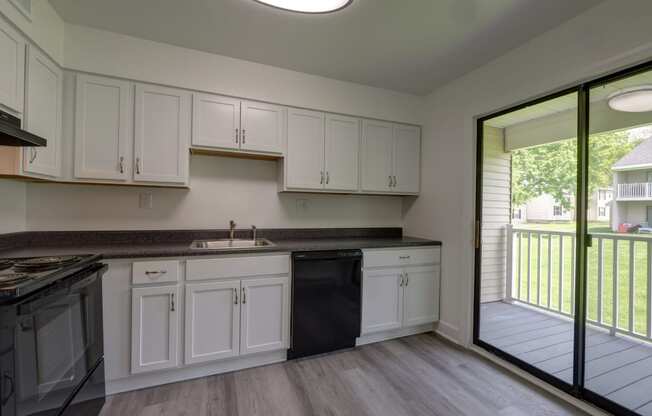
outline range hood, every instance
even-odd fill
[[[6,112],[0,111],[0,146],[19,146],[23,147],[32,146],[46,146],[47,142],[44,138],[40,137],[21,129],[21,123],[20,119]]]

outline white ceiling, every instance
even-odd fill
[[[423,95],[569,19],[602,0],[356,0],[351,6],[335,14],[309,15],[283,12],[248,0],[49,0],[65,21],[161,42],[338,79],[394,90]]]

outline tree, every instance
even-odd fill
[[[532,199],[543,194],[550,194],[566,209],[573,208],[573,196],[576,192],[577,186],[577,139],[569,139],[525,149],[517,150],[512,152],[512,201],[515,206],[523,205]],[[632,150],[641,140],[631,140],[626,131],[594,134],[589,139],[589,194],[593,193],[597,188],[612,186],[612,173],[611,168],[614,163]]]

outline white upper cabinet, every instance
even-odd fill
[[[286,184],[288,188],[311,189],[322,189],[325,181],[324,162],[324,113],[297,109],[288,109],[288,140],[285,163],[286,173]]]
[[[23,111],[24,95],[25,55],[25,49],[26,43],[22,36],[16,31],[4,20],[0,17],[0,55],[3,59],[0,59],[0,104],[1,104],[19,113]]]
[[[140,182],[187,183],[188,179],[189,149],[191,126],[190,114],[191,110],[191,98],[190,93],[180,90],[152,85],[138,84],[136,88],[135,105],[134,170],[134,180]]]
[[[230,280],[217,282],[186,284],[185,323],[185,364],[197,363],[231,357],[239,355],[240,327],[240,280]]]
[[[394,156],[393,175],[393,182],[392,191],[402,193],[418,193],[420,189],[420,154],[421,150],[420,141],[420,130],[417,126],[395,125],[394,130],[394,135],[395,139],[393,152]]]
[[[130,83],[115,79],[78,74],[76,84],[75,123],[75,153],[74,174],[77,178],[125,181],[129,179],[131,171],[131,151],[130,146],[132,142],[131,129],[133,113],[132,88]]]
[[[289,276],[280,277],[266,277],[258,279],[241,280],[241,306],[242,312],[241,317],[242,321],[241,328],[241,342],[240,351],[241,355],[288,348],[289,332]]]
[[[24,158],[23,165],[23,171],[27,173],[57,177],[61,176],[61,167],[62,151],[61,140],[63,73],[57,65],[34,47],[30,47],[27,69],[25,113],[23,119],[24,128],[30,132],[46,139],[48,144],[44,147],[32,147],[23,149]]]
[[[331,114],[327,114],[325,122],[325,154],[324,169],[326,173],[325,188],[330,190],[353,191],[358,190],[359,166],[360,124],[359,120],[355,118]]]
[[[248,101],[242,101],[241,106],[241,118],[240,149],[245,150],[273,153],[283,153],[285,141],[285,129],[286,109],[281,106],[263,103]]]
[[[132,289],[132,338],[131,369],[132,373],[138,373],[175,367],[178,365],[178,345],[179,341],[178,334],[178,286],[158,286],[156,287],[141,287]]]
[[[214,95],[195,93],[193,96],[193,121],[192,146],[213,147],[227,149],[239,149],[240,145],[240,115],[241,101],[238,99]]]
[[[362,126],[361,167],[361,183],[362,191],[379,192],[387,192],[391,191],[393,168],[393,159],[394,139],[393,124],[384,122],[369,120],[363,120]]]

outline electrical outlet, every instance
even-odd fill
[[[308,211],[309,209],[309,200],[305,199],[297,199],[296,202],[296,207],[297,213],[304,213]]]
[[[153,207],[153,197],[152,193],[148,192],[143,192],[139,194],[139,207],[142,209],[152,209]]]

